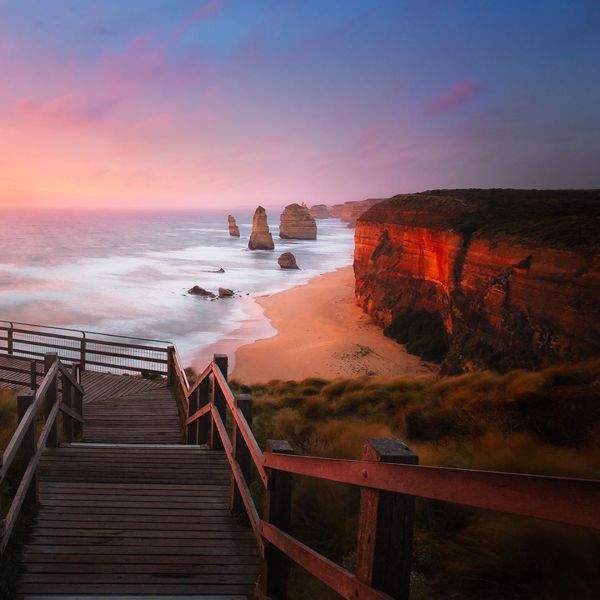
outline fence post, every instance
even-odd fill
[[[22,469],[25,470],[30,461],[35,454],[37,449],[36,440],[36,419],[34,417],[23,439],[19,452],[19,459]],[[35,393],[32,389],[22,391],[17,397],[17,419],[20,424],[27,410],[33,403],[35,399]],[[37,503],[37,478],[34,474],[29,490],[27,491],[26,500],[34,505]]]
[[[224,424],[226,423],[226,400],[224,394],[219,385],[214,377],[213,382],[213,402]],[[211,420],[211,434],[210,447],[215,450],[223,450],[223,445],[214,421]],[[226,381],[228,377],[228,359],[227,355],[219,354],[214,354],[213,359],[214,363],[219,367]]]
[[[73,408],[73,386],[67,377],[63,376],[62,379],[62,402],[69,408]],[[72,443],[73,439],[73,420],[71,416],[63,412],[62,418],[63,434],[63,438],[66,443]]]
[[[49,414],[57,400],[58,377],[57,375],[51,384],[46,394],[45,403],[45,418],[48,418]],[[57,419],[53,425],[49,434],[47,442],[47,447],[58,447]],[[55,362],[58,361],[58,353],[46,353],[44,359],[44,373],[47,374]]]
[[[73,376],[75,380],[78,384],[81,384],[81,368],[80,363],[73,363],[72,366],[72,370]]]
[[[33,391],[37,390],[37,360],[32,360],[30,364],[30,387]]]
[[[263,501],[263,520],[275,526],[285,532],[289,532],[291,523],[292,475],[284,471],[268,470],[268,482]],[[287,584],[290,567],[289,558],[277,548],[266,542],[261,567],[259,584],[262,593],[273,600],[284,600],[287,595]],[[267,440],[266,451],[281,454],[293,454],[293,450],[290,444],[284,440]]]
[[[396,600],[409,600],[414,512],[414,496],[366,488],[361,488],[357,554],[357,565],[356,576],[361,581],[388,594]],[[418,465],[418,457],[398,439],[368,439],[364,442],[362,459],[367,461]]]
[[[73,408],[83,419],[83,394],[79,389],[75,388],[73,390]],[[81,436],[83,428],[83,423],[75,420],[73,422],[73,434],[75,439],[79,440]],[[75,380],[81,386],[81,369],[79,363],[73,363],[72,368],[72,373]]]
[[[13,355],[14,335],[13,324],[11,323],[10,322],[10,326],[7,332],[7,352],[9,355]]]
[[[197,422],[197,443],[201,445],[204,444],[208,444],[210,440],[210,425],[212,421],[212,416],[208,414],[201,417]],[[197,389],[198,397],[198,409],[200,409],[207,405],[211,402],[210,391],[210,378],[207,376],[199,385]]]
[[[250,453],[243,437],[238,428],[236,418],[233,419],[232,440],[232,451],[234,458],[239,465],[242,473],[247,483],[250,483],[250,474],[251,460]],[[239,408],[251,430],[252,428],[252,399],[250,395],[246,394],[241,394],[236,396],[235,401],[235,406]],[[240,513],[244,511],[244,505],[238,490],[233,473],[231,479],[230,504],[230,509],[236,513]]]
[[[82,371],[84,371],[86,367],[86,336],[85,332],[82,332],[82,336],[83,336],[80,343],[80,367]]]
[[[167,384],[172,386],[175,382],[175,347],[171,345],[167,347]]]
[[[188,398],[188,412],[187,416],[188,418],[194,414],[198,410],[199,406],[199,388],[196,388],[193,392]],[[198,443],[198,420],[195,421],[187,425],[187,444],[194,445]]]

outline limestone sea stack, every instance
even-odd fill
[[[299,268],[296,262],[296,259],[293,253],[289,252],[285,252],[279,256],[278,261],[279,266],[283,269],[299,269]]]
[[[328,207],[324,204],[318,204],[316,205],[312,205],[310,209],[310,213],[313,218],[318,219],[331,218]]]
[[[262,206],[258,206],[254,214],[252,229],[248,244],[248,248],[251,250],[261,249],[270,250],[274,250],[274,244],[272,236],[270,232],[267,220],[267,215],[265,210]]]
[[[290,239],[313,240],[317,238],[317,226],[315,220],[307,207],[294,203],[285,207],[280,219],[280,238],[285,239]]]
[[[238,227],[236,221],[235,217],[232,215],[228,215],[228,223],[229,235],[233,237],[240,237],[240,232]]]

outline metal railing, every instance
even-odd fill
[[[168,341],[79,330],[60,327],[52,327],[35,324],[0,320],[0,353],[17,358],[24,358],[30,361],[41,359],[47,352],[56,352],[63,363],[79,363],[82,370],[105,371],[119,374],[137,372],[143,372],[158,376],[168,376],[168,347],[173,345]],[[30,368],[27,364],[19,372],[23,373]]]

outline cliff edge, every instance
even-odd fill
[[[557,362],[580,360],[600,353],[600,191],[496,190],[435,190],[419,194],[399,195],[374,205],[357,220],[354,263],[357,302],[392,337],[426,359],[442,361],[443,372],[454,373],[476,369],[538,368]]]

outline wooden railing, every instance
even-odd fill
[[[69,368],[59,360],[57,354],[49,354],[44,358],[45,374],[37,392],[31,389],[21,391],[17,398],[17,408],[18,424],[16,430],[1,457],[0,472],[0,499],[2,495],[2,488],[11,469],[20,476],[20,480],[5,517],[0,520],[0,553],[5,550],[21,509],[26,502],[33,504],[37,503],[37,490],[36,471],[41,455],[46,447],[56,447],[60,441],[71,442],[80,435],[83,424],[83,400],[84,392],[80,380],[80,366],[76,364]],[[59,412],[62,413],[62,426],[59,432],[58,421]],[[43,425],[38,437],[37,424],[41,420]]]
[[[397,439],[373,439],[365,441],[362,460],[344,460],[294,455],[291,446],[285,441],[269,440],[263,454],[252,433],[252,401],[248,395],[234,395],[227,382],[227,356],[216,355],[191,388],[183,377],[173,379],[185,404],[185,425],[188,444],[206,444],[211,448],[225,451],[232,471],[230,502],[232,510],[244,509],[255,534],[262,561],[257,596],[274,600],[285,599],[290,558],[347,600],[373,600],[408,599],[409,592],[415,496],[553,521],[587,528],[600,529],[600,481],[425,466],[418,465],[418,457]],[[354,485],[361,489],[356,572],[352,573],[305,545],[291,535],[292,474]],[[264,489],[262,516],[258,512],[249,489],[252,462]],[[226,427],[227,414],[231,414],[232,434],[230,438]]]
[[[56,352],[63,363],[79,363],[82,370],[106,371],[120,373],[143,372],[159,376],[168,376],[168,347],[172,344],[166,341],[109,334],[97,332],[45,326],[27,323],[0,321],[0,354],[32,360],[41,359],[47,352]],[[26,373],[13,366],[14,372]]]

